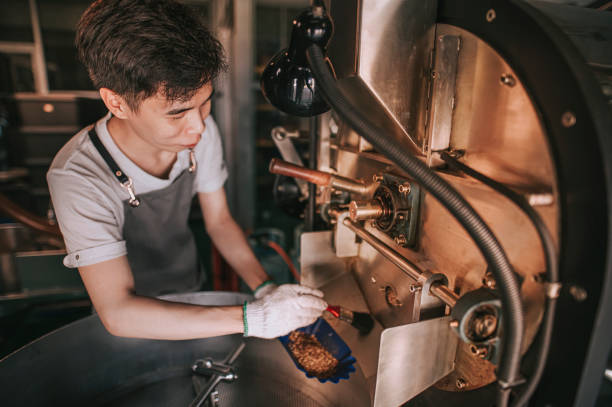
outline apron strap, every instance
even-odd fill
[[[128,202],[131,207],[138,207],[140,203],[139,199],[135,196],[132,179],[121,170],[108,151],[104,146],[98,136],[95,130],[95,125],[88,133],[91,140],[97,150],[101,155],[115,177],[119,182],[127,191],[130,197]]]

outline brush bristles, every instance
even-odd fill
[[[353,320],[351,324],[356,328],[357,328],[360,333],[364,335],[369,333],[373,329],[374,323],[373,319],[368,313],[353,312]]]

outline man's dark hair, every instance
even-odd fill
[[[199,21],[196,13],[184,5],[172,0],[97,0],[84,12],[77,26],[76,43],[80,60],[84,63],[96,89],[109,88],[124,98],[132,110],[137,110],[142,100],[159,92],[169,100],[188,100],[204,85],[215,78],[226,66],[221,44]]]

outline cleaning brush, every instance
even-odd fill
[[[340,306],[333,306],[329,305],[325,310],[329,312],[335,317],[350,324],[357,329],[360,333],[364,335],[369,333],[372,329],[374,324],[373,318],[369,314],[360,312],[355,312],[344,308]]]

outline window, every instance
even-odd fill
[[[23,0],[19,1],[5,1],[0,6],[0,42],[21,42],[32,43],[34,40],[31,22],[29,2]]]
[[[4,53],[0,52],[0,93],[29,92],[35,92],[34,78],[32,68],[31,55],[28,53]]]
[[[80,17],[90,4],[91,0],[38,0],[37,5],[43,43],[49,90],[94,90],[85,68],[78,60],[74,43],[76,26]]]

